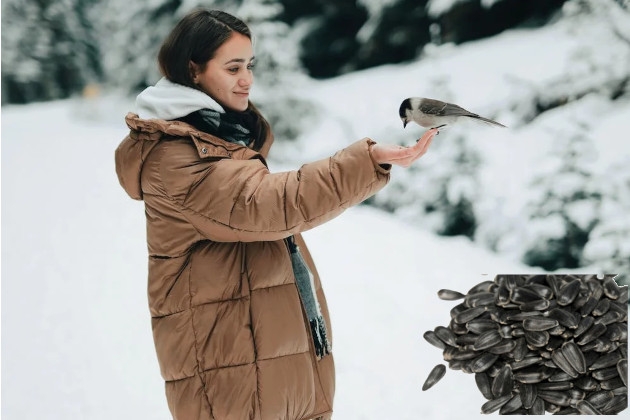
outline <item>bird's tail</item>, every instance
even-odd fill
[[[476,114],[471,114],[470,117],[477,119],[488,124],[494,125],[502,127],[507,128],[506,126],[500,123],[493,120],[488,119],[480,116]]]

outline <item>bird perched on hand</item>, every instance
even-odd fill
[[[412,121],[425,128],[441,128],[448,125],[452,125],[462,117],[470,118],[490,124],[502,127],[506,127],[504,125],[492,120],[482,117],[463,108],[455,104],[445,102],[433,99],[417,97],[404,99],[399,108],[399,115],[403,123],[403,128]]]

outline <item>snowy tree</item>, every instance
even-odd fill
[[[178,13],[182,4],[182,0],[154,0],[146,2],[131,2],[124,0],[110,0],[99,4],[93,11],[93,18],[100,22],[99,31],[103,48],[103,65],[108,77],[109,86],[121,89],[126,92],[135,92],[155,83],[160,77],[157,61],[157,54],[163,41],[177,21],[181,17]]]
[[[438,137],[431,146],[433,158],[424,160],[423,165],[411,167],[393,176],[388,188],[375,196],[369,203],[386,210],[390,211],[415,224],[423,226],[440,235],[449,236],[462,235],[473,239],[477,225],[474,204],[481,193],[478,178],[478,172],[481,160],[476,150],[469,146],[467,139],[461,135],[448,139],[448,143],[441,142]]]
[[[2,103],[24,103],[41,100],[64,98],[81,91],[86,85],[100,81],[102,76],[98,46],[88,14],[90,8],[96,0],[7,0],[2,2]]]
[[[630,216],[630,167],[625,161],[611,166],[604,177],[602,196],[601,215],[600,220],[591,232],[583,253],[583,265],[599,267],[602,273],[618,274],[617,281],[624,284],[630,284]]]
[[[252,31],[254,48],[256,59],[256,83],[261,83],[266,87],[276,87],[281,84],[292,82],[295,77],[304,73],[299,60],[299,51],[298,46],[291,38],[291,29],[288,24],[278,20],[278,15],[282,13],[283,7],[277,0],[245,0],[236,12],[237,16],[245,21]]]
[[[598,222],[601,193],[598,189],[598,183],[588,168],[590,157],[594,154],[591,140],[585,135],[578,132],[565,138],[564,133],[558,133],[554,154],[558,159],[551,159],[550,167],[543,167],[540,174],[532,180],[532,188],[535,193],[525,210],[527,222],[526,227],[523,261],[528,265],[541,267],[547,270],[580,267],[583,249],[588,240],[589,234]]]

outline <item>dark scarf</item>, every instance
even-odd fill
[[[192,125],[200,130],[218,137],[229,142],[239,144],[245,146],[249,146],[252,140],[251,133],[255,118],[250,111],[236,112],[230,111],[222,113],[212,109],[204,108],[177,119]]]
[[[327,336],[327,329],[316,294],[314,278],[292,236],[286,240],[290,254],[295,280],[301,302],[308,318],[316,354],[319,359],[331,353],[331,348]],[[254,121],[252,114],[248,112],[227,112],[223,113],[210,109],[201,109],[178,119],[191,125],[200,130],[218,137],[229,142],[249,146],[252,139],[250,134]]]

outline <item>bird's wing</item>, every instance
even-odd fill
[[[457,105],[437,100],[425,98],[421,103],[419,107],[420,111],[424,113],[429,115],[444,116],[466,116],[475,115],[461,107]]]
[[[458,116],[477,116],[477,114],[475,114],[457,105],[449,103],[446,103],[446,104],[443,110],[442,109],[443,114],[441,115]]]
[[[425,98],[420,102],[419,106],[419,110],[423,113],[429,115],[444,115],[444,109],[448,104],[444,102],[432,99]]]

